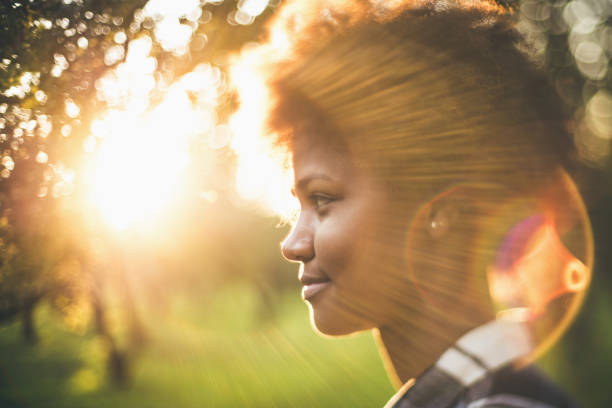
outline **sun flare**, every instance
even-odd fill
[[[135,118],[126,112],[111,112],[105,121],[113,131],[111,136],[104,140],[96,151],[87,173],[90,200],[108,222],[115,228],[120,230],[139,223],[148,222],[160,215],[176,192],[176,187],[182,172],[189,162],[188,147],[184,138],[176,135],[163,120],[154,120],[146,116]]]
[[[99,95],[109,103],[110,109],[92,122],[91,133],[84,143],[84,151],[89,152],[84,170],[88,204],[97,209],[103,219],[115,229],[120,230],[139,225],[151,226],[170,212],[173,199],[180,192],[180,187],[185,179],[193,143],[200,139],[219,133],[215,114],[221,81],[218,69],[206,64],[199,65],[192,71],[179,78],[165,90],[160,103],[150,106],[150,94],[156,88],[152,70],[157,61],[149,56],[151,39],[143,37],[131,42],[126,61],[105,76],[98,86]]]

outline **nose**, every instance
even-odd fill
[[[302,262],[307,262],[314,257],[314,246],[313,237],[314,235],[312,227],[307,224],[302,216],[300,217],[290,233],[281,245],[281,251],[283,256],[289,261]]]

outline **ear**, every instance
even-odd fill
[[[406,246],[406,263],[408,275],[427,305],[429,312],[436,316],[452,316],[454,322],[471,322],[471,319],[490,318],[492,314],[486,279],[483,272],[480,279],[473,272],[473,261],[476,256],[474,244],[480,235],[480,213],[486,213],[484,205],[488,186],[461,184],[446,189],[433,196],[417,211],[407,235]]]
[[[425,220],[426,224],[425,227],[431,238],[437,240],[441,239],[449,233],[456,224],[459,217],[463,209],[466,205],[465,201],[452,191],[449,191],[435,197],[428,205]]]

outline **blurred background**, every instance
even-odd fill
[[[3,0],[0,4],[0,384],[0,407],[70,407],[333,406],[338,407],[381,406],[393,393],[369,333],[340,339],[323,339],[312,332],[297,280],[297,267],[281,260],[278,247],[288,229],[276,215],[292,205],[276,187],[286,185],[270,163],[261,160],[265,147],[234,137],[228,118],[237,101],[228,89],[227,74],[232,55],[261,39],[262,27],[279,6],[280,0]],[[612,255],[609,250],[612,243],[612,2],[608,0],[529,0],[503,3],[517,9],[520,30],[531,40],[531,57],[548,72],[573,119],[571,124],[581,163],[576,175],[594,225],[596,260],[591,290],[581,313],[563,340],[540,360],[542,367],[586,407],[608,407],[612,402],[609,380],[612,364]]]

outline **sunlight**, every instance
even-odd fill
[[[257,202],[266,210],[279,215],[286,219],[290,218],[298,209],[298,203],[289,192],[293,183],[292,174],[286,155],[275,146],[273,135],[264,136],[266,131],[261,119],[267,116],[269,106],[261,101],[271,101],[267,88],[261,79],[255,59],[248,58],[254,55],[257,50],[253,48],[243,51],[240,63],[233,64],[231,70],[231,77],[234,84],[240,91],[240,108],[232,117],[229,123],[233,136],[231,146],[238,156],[236,183],[237,192],[243,199]]]
[[[171,198],[177,178],[188,162],[187,152],[180,139],[174,140],[169,136],[168,129],[146,120],[146,116],[135,119],[129,112],[110,112],[104,121],[112,131],[112,136],[104,140],[97,152],[88,176],[92,201],[109,223],[117,229],[124,229],[133,224],[149,220],[158,215]]]
[[[200,0],[175,0],[170,2],[162,0],[150,0],[143,10],[144,14],[157,20],[155,31],[155,36],[164,50],[173,52],[179,55],[185,54],[188,45],[194,30],[191,25],[182,23],[181,19],[185,18],[192,22],[196,21],[201,15]]]
[[[85,140],[83,148],[92,155],[84,171],[84,179],[87,186],[89,203],[99,211],[105,221],[117,231],[137,226],[149,226],[157,222],[171,211],[172,200],[178,193],[186,168],[190,161],[190,149],[196,138],[207,134],[215,128],[215,110],[219,93],[220,73],[208,64],[202,64],[179,79],[167,89],[161,102],[154,106],[149,106],[151,93],[155,87],[153,72],[157,61],[149,55],[151,48],[151,39],[146,36],[130,42],[126,61],[105,75],[97,85],[99,98],[107,101],[112,108],[92,122],[90,136]]]
[[[96,82],[97,95],[98,99],[106,101],[110,107],[116,107],[135,112],[142,112],[148,107],[150,93],[155,89],[155,80],[153,76],[157,63],[155,58],[149,56],[152,48],[152,39],[145,35],[130,41],[125,62],[121,63],[114,69],[109,71]]]
[[[259,98],[244,102],[244,108],[226,125],[217,123],[216,111],[219,97],[225,90],[223,75],[219,69],[208,64],[200,64],[195,69],[179,78],[169,86],[165,85],[160,103],[152,107],[151,102],[153,94],[160,91],[156,78],[157,60],[151,56],[153,39],[144,34],[126,44],[115,41],[121,53],[126,52],[125,61],[110,70],[96,82],[97,97],[107,103],[109,110],[92,121],[90,135],[84,139],[83,149],[88,153],[86,169],[83,173],[88,192],[88,202],[102,215],[101,219],[117,230],[152,224],[169,214],[173,198],[180,192],[180,186],[190,161],[190,150],[194,142],[206,142],[209,149],[232,148],[240,157],[236,173],[236,190],[244,200],[259,202],[265,211],[288,217],[298,208],[294,199],[289,193],[292,180],[290,171],[278,172],[279,165],[288,171],[285,155],[277,151],[269,139],[257,137],[261,130],[254,129],[251,124],[264,117],[266,106],[261,106]],[[171,13],[164,2],[150,1],[142,12],[157,21],[155,36],[165,50],[177,52],[188,43],[192,33],[192,28],[180,23],[182,18],[197,18],[193,10],[200,10],[198,1],[173,2]],[[236,76],[242,79],[242,85],[251,87],[253,96],[265,91],[264,87],[245,70]],[[252,13],[257,14],[264,10],[268,1],[240,3]],[[66,111],[75,112],[79,107],[66,104]]]

